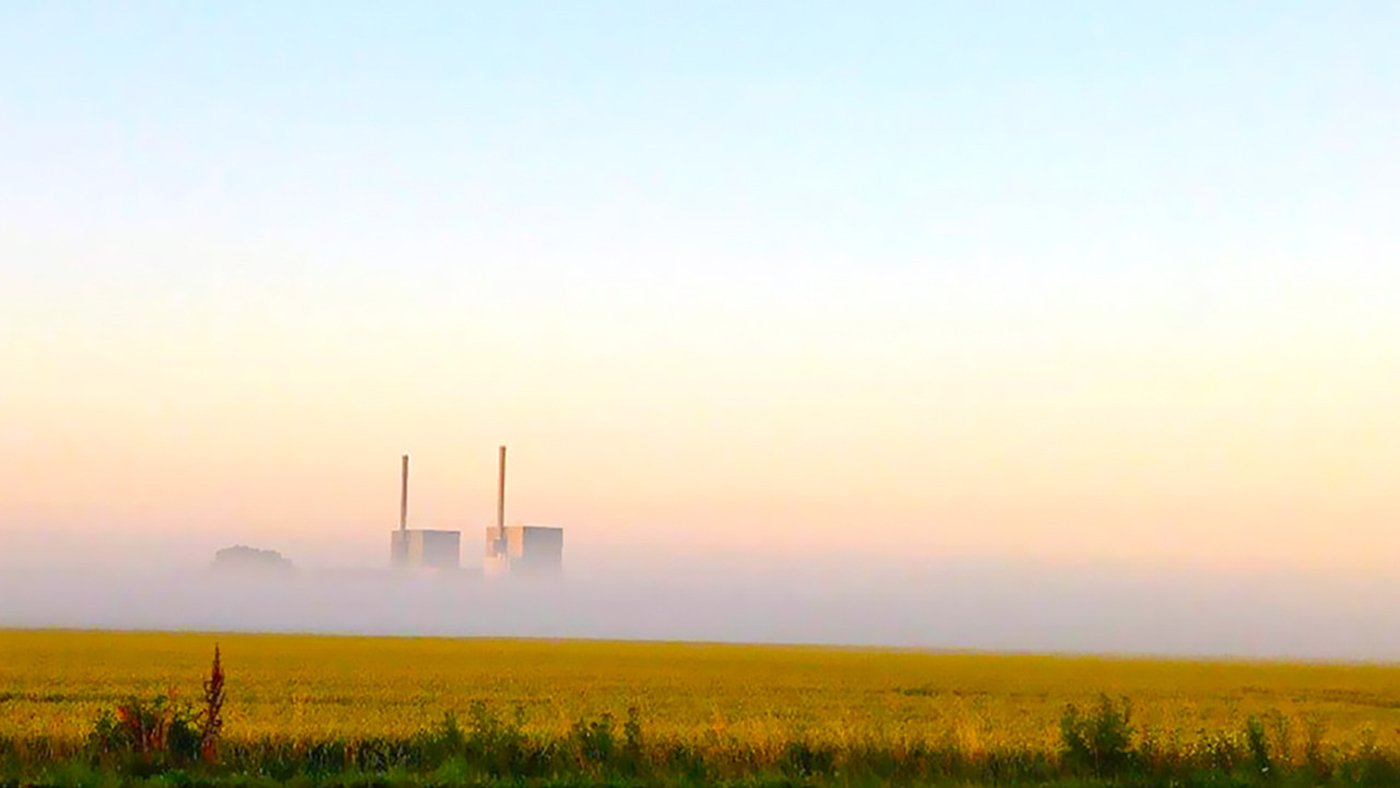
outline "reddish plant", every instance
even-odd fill
[[[102,712],[88,741],[98,752],[106,754],[132,753],[147,763],[185,763],[198,757],[211,764],[217,762],[219,742],[223,725],[222,710],[225,700],[225,676],[222,668],[220,651],[216,645],[211,671],[207,680],[203,682],[203,708],[195,715],[189,704],[181,702],[173,688],[148,703],[134,697],[112,710]]]
[[[198,718],[201,734],[199,747],[201,756],[208,764],[217,761],[219,738],[223,723],[222,714],[222,707],[225,701],[224,678],[219,647],[216,643],[210,677],[203,682],[204,698],[204,707]]]
[[[160,703],[147,706],[135,701],[117,706],[116,714],[117,722],[125,732],[126,737],[136,752],[144,754],[148,753],[163,752],[166,748],[167,731],[171,720],[170,710]]]

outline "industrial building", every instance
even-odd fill
[[[498,526],[488,527],[484,571],[488,576],[513,575],[558,575],[562,570],[563,528],[520,524],[503,528]]]
[[[411,529],[407,528],[409,459],[405,454],[402,458],[401,503],[399,528],[391,534],[391,565],[397,568],[451,570],[460,569],[460,551],[461,535],[459,531],[447,530]]]
[[[498,500],[496,524],[487,527],[483,571],[487,577],[498,577],[507,575],[556,576],[562,573],[563,528],[519,524],[507,527],[505,521],[506,446],[499,449]]]

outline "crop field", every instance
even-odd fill
[[[922,747],[974,760],[998,753],[1022,753],[1055,764],[1063,748],[1065,708],[1093,708],[1102,695],[1128,701],[1134,749],[1190,756],[1224,748],[1228,769],[1248,759],[1247,731],[1252,719],[1267,736],[1267,757],[1281,767],[1316,760],[1400,753],[1400,666],[963,654],[840,648],[652,643],[518,641],[258,635],[0,631],[0,739],[14,747],[45,745],[50,752],[77,752],[100,714],[129,698],[166,694],[196,700],[216,642],[222,651],[228,697],[223,736],[230,746],[263,742],[347,742],[373,738],[408,739],[453,715],[465,719],[484,707],[534,741],[563,741],[590,719],[636,720],[648,741],[703,750],[741,744],[749,753],[784,753],[795,741],[827,753],[862,748],[896,753]]]

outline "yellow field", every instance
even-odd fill
[[[1300,741],[1309,724],[1325,726],[1327,739],[1339,743],[1371,740],[1385,747],[1400,746],[1400,667],[954,654],[806,647],[184,634],[42,632],[0,631],[0,736],[82,736],[100,710],[132,694],[151,696],[172,688],[193,701],[216,641],[223,649],[229,693],[226,734],[231,738],[410,733],[483,699],[506,716],[522,705],[526,730],[563,732],[577,719],[637,706],[649,736],[703,737],[717,731],[761,743],[800,734],[826,741],[939,739],[950,735],[970,750],[1016,745],[1056,747],[1058,719],[1065,704],[1092,702],[1100,692],[1132,698],[1137,726],[1179,733],[1185,743],[1211,731],[1239,731],[1248,715],[1282,712]]]

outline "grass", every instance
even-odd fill
[[[0,756],[13,780],[87,783],[124,768],[83,749],[96,718],[131,696],[150,697],[173,689],[195,701],[215,640],[221,645],[228,676],[222,768],[199,779],[336,781],[461,783],[520,778],[540,784],[710,781],[875,784],[891,780],[1021,784],[1400,784],[1400,666],[946,654],[861,649],[675,644],[131,633],[0,632]],[[179,769],[157,779],[180,779]]]

